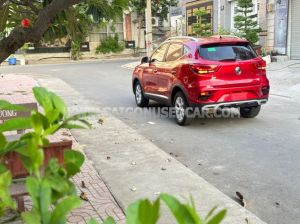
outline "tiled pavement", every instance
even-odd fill
[[[87,223],[90,218],[94,218],[101,222],[109,216],[113,217],[117,222],[121,224],[125,223],[125,218],[124,214],[111,193],[93,166],[92,162],[86,158],[85,162],[80,173],[73,177],[72,179],[77,188],[78,195],[84,192],[87,197],[87,201],[83,200],[80,208],[73,210],[68,219],[68,223],[75,223],[82,224]],[[1,75],[0,80],[0,99],[7,100],[16,103],[32,102],[33,96],[30,90],[37,85],[36,81],[26,76],[14,75]],[[25,205],[26,209],[31,209],[31,203],[29,197],[25,199]],[[75,149],[80,146],[73,137],[69,136],[73,139],[73,146]],[[71,134],[68,131],[63,138]],[[82,180],[84,182],[85,188],[82,187]]]

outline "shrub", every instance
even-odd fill
[[[119,40],[117,35],[113,36],[115,37],[109,37],[102,41],[100,45],[96,48],[96,52],[97,54],[101,53],[106,54],[113,52],[111,53],[116,53],[120,52],[124,50],[124,48],[123,44],[119,43]]]
[[[258,34],[262,30],[258,25],[257,16],[258,15],[253,13],[253,4],[252,0],[238,0],[237,3],[237,7],[236,14],[234,18],[235,26],[238,32],[238,36],[239,36],[246,39],[254,44],[259,40]]]
[[[206,37],[211,35],[212,33],[211,28],[212,30],[212,26],[210,20],[210,15],[207,11],[203,10],[199,10],[195,12],[195,16],[196,16],[199,22],[192,25],[193,29],[193,33],[198,36],[201,37]]]

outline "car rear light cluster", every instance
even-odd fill
[[[205,92],[200,92],[200,94],[199,99],[202,100],[206,100],[210,98],[212,94],[211,92],[203,91]]]
[[[263,60],[259,61],[256,65],[256,68],[259,70],[266,70],[266,62]]]
[[[270,87],[268,86],[266,86],[262,88],[262,92],[264,96],[265,95],[269,93],[270,89]]]
[[[220,69],[221,66],[217,65],[206,65],[198,64],[194,64],[190,66],[192,71],[197,74],[208,74],[216,72]]]

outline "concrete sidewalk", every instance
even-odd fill
[[[68,85],[59,79],[53,78],[38,78],[39,83],[43,86],[55,92],[63,98],[72,112],[95,111],[102,113],[89,121],[96,127],[91,130],[76,130],[72,132],[78,141],[82,144],[86,145],[85,151],[87,155],[94,163],[97,170],[121,206],[123,210],[131,203],[137,199],[146,197],[152,199],[156,198],[160,192],[164,192],[172,194],[182,198],[188,198],[191,194],[195,200],[197,209],[204,217],[211,208],[217,205],[221,208],[228,208],[228,214],[223,224],[263,224],[264,222],[230,198],[218,190],[213,186],[179,162],[174,158],[160,149],[149,140],[140,135],[133,129],[118,119],[106,113],[94,102],[89,100],[82,96]],[[170,223],[176,223],[169,213],[163,212],[160,223],[168,224]],[[104,121],[103,126],[99,127],[99,117],[103,117]]]

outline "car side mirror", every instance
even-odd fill
[[[145,56],[147,57],[143,57],[141,60],[141,62],[142,64],[150,62],[149,57]]]

